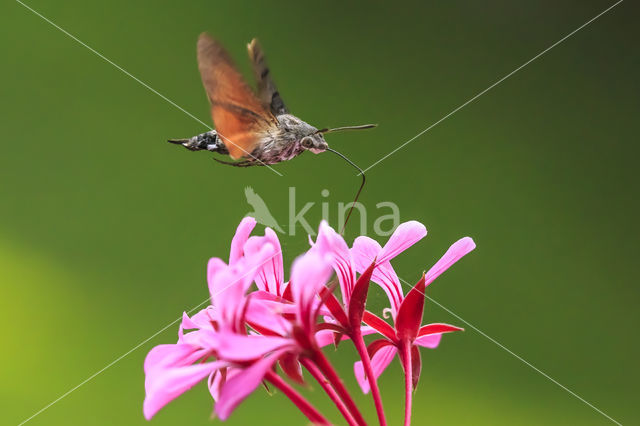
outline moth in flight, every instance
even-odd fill
[[[257,84],[257,94],[251,89],[235,66],[229,54],[220,43],[205,33],[199,36],[197,46],[197,60],[203,84],[211,105],[211,114],[216,129],[185,139],[170,139],[169,142],[181,145],[192,151],[206,150],[214,153],[227,154],[235,161],[225,161],[214,157],[215,161],[237,167],[246,167],[260,165],[270,165],[291,159],[308,150],[316,154],[328,151],[338,155],[358,170],[362,176],[362,182],[345,222],[346,223],[365,183],[365,173],[353,162],[337,151],[329,147],[323,136],[328,133],[345,130],[368,129],[377,126],[372,124],[319,129],[290,114],[271,78],[264,54],[257,40],[253,39],[248,45],[248,51]]]
[[[229,54],[218,41],[204,33],[199,36],[197,47],[197,58],[202,81],[211,105],[211,114],[216,129],[187,139],[172,139],[168,141],[194,151],[203,150],[229,155],[234,162],[215,160],[220,162],[238,167],[245,167],[257,165],[270,165],[293,158],[307,150],[316,154],[326,151],[335,151],[330,149],[324,138],[324,134],[341,130],[364,129],[375,127],[375,125],[352,126],[329,129],[318,129],[289,113],[272,79],[262,50],[257,40],[253,39],[248,45],[248,51],[257,83],[257,94],[250,88],[236,68]]]

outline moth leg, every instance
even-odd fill
[[[231,162],[218,159],[214,157],[213,159],[217,162],[227,165],[235,167],[247,167],[259,165],[264,165],[260,163],[253,160],[245,160],[237,162]]]

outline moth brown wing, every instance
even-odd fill
[[[252,64],[255,77],[257,83],[258,95],[264,107],[268,109],[275,115],[288,114],[288,110],[281,97],[274,82],[271,77],[270,71],[266,61],[265,55],[258,40],[254,38],[247,46],[249,57]]]
[[[210,101],[212,118],[219,136],[221,137],[232,158],[237,159],[249,156],[260,139],[260,135],[264,129],[277,124],[275,117],[265,109],[237,70],[229,54],[220,43],[204,32],[198,39],[197,52],[199,69],[204,87]]]

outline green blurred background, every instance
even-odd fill
[[[166,138],[191,136],[207,129],[19,4],[8,0],[0,12],[2,150],[0,156],[0,277],[4,342],[0,354],[0,424],[18,424],[131,349],[207,297],[204,268],[209,256],[226,256],[235,225],[249,209],[243,187],[251,185],[281,222],[287,223],[289,186],[297,187],[297,204],[330,202],[330,222],[338,227],[335,203],[350,201],[359,182],[352,169],[335,156],[307,154],[276,167],[283,178],[264,168],[236,169],[215,164],[206,153],[191,153],[165,143]],[[374,218],[378,201],[394,201],[400,208],[402,220],[418,219],[429,228],[429,236],[394,262],[399,275],[412,282],[458,237],[472,235],[479,247],[428,289],[435,300],[623,424],[639,424],[638,307],[638,115],[640,108],[637,7],[626,1],[372,169],[362,200]],[[328,141],[365,168],[614,3],[607,1],[348,3],[167,1],[53,2],[30,0],[26,3],[203,121],[211,121],[195,60],[195,38],[206,29],[225,43],[245,73],[249,71],[244,45],[254,36],[260,37],[281,93],[293,113],[319,127],[376,122],[378,130],[330,135]],[[427,304],[426,320],[465,325],[466,333],[446,337],[438,350],[424,352],[424,376],[415,397],[414,424],[608,424],[609,420],[432,302]],[[175,323],[36,417],[28,424],[142,424],[143,360],[151,346],[176,340]],[[304,424],[304,420],[282,395],[257,392],[234,413],[228,424]],[[151,423],[157,425],[210,425],[211,400],[202,384],[167,407]],[[400,367],[395,363],[380,379],[390,423],[399,425],[403,399]],[[332,357],[353,391],[358,394],[350,369],[355,354],[347,345]],[[282,237],[287,262],[308,246],[302,229],[295,237]],[[316,387],[308,393],[336,422],[340,419]],[[369,397],[358,396],[368,418],[376,419]],[[385,305],[381,292],[374,292],[370,306],[378,311]],[[318,203],[306,217],[316,227],[322,214]],[[358,231],[355,225],[347,233],[350,241]]]

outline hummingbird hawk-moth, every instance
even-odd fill
[[[199,38],[197,45],[197,60],[202,81],[211,106],[211,114],[216,129],[185,139],[169,139],[170,143],[179,144],[192,151],[204,150],[216,153],[229,155],[234,161],[226,161],[213,157],[218,162],[237,167],[245,167],[261,165],[270,165],[291,159],[306,151],[317,154],[328,151],[338,155],[358,170],[362,176],[362,182],[346,219],[346,224],[365,182],[364,172],[354,163],[342,154],[328,146],[324,135],[334,131],[368,129],[376,126],[372,124],[319,129],[290,114],[279,93],[270,73],[264,54],[258,41],[254,38],[247,47],[257,85],[257,94],[251,89],[235,66],[229,54],[220,43],[204,32]]]
[[[187,139],[173,139],[168,142],[182,145],[192,151],[205,150],[222,154],[228,154],[235,162],[224,161],[214,158],[218,162],[238,167],[275,164],[295,157],[308,150],[316,154],[331,150],[324,138],[324,134],[339,130],[372,128],[376,125],[353,126],[330,129],[318,129],[289,113],[271,77],[264,54],[257,40],[253,39],[247,46],[249,55],[257,83],[257,95],[253,92],[235,66],[229,54],[218,41],[203,33],[199,38],[197,45],[197,56],[199,69],[204,87],[210,101],[212,118],[216,129]]]

